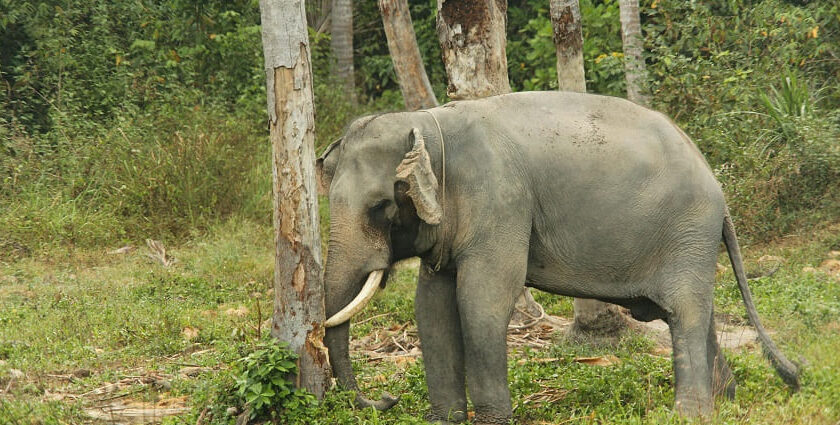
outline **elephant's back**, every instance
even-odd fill
[[[630,259],[650,254],[639,252],[641,240],[650,240],[649,247],[672,244],[689,236],[709,240],[719,238],[724,204],[722,192],[704,158],[684,133],[665,116],[622,99],[574,93],[546,93],[514,94],[496,97],[485,107],[476,102],[473,118],[484,123],[484,127],[506,138],[524,160],[515,161],[525,165],[534,201],[534,231],[547,255],[565,258],[571,264],[586,264],[585,258],[612,258],[619,262],[605,266],[612,271],[630,267]]]

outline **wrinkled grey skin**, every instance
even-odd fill
[[[356,295],[369,271],[386,268],[399,259],[420,255],[423,263],[416,292],[415,307],[432,409],[428,418],[443,423],[465,419],[467,384],[476,410],[475,423],[508,423],[512,407],[506,377],[506,330],[516,298],[524,284],[556,294],[598,299],[626,306],[637,320],[665,319],[670,327],[673,343],[677,411],[688,416],[709,414],[715,394],[734,396],[735,383],[716,341],[713,322],[713,289],[717,252],[723,236],[749,311],[773,364],[791,386],[798,386],[797,370],[773,344],[759,324],[749,295],[734,232],[720,187],[699,151],[683,132],[662,115],[618,98],[564,92],[529,92],[451,103],[432,110],[441,124],[445,143],[446,193],[436,192],[445,212],[440,225],[429,225],[419,218],[405,184],[395,180],[395,170],[411,147],[410,130],[417,127],[423,135],[437,182],[442,183],[440,139],[432,116],[425,112],[392,113],[356,120],[343,138],[318,159],[323,181],[330,185],[331,225],[328,258],[325,275],[327,317],[333,315]],[[348,327],[347,323],[327,330],[326,339],[335,376],[346,388],[357,389],[348,354]],[[388,409],[396,401],[388,396],[374,403],[359,395],[358,404]],[[440,272],[431,268],[443,257]]]

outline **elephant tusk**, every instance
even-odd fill
[[[379,284],[384,274],[384,270],[374,270],[369,275],[364,285],[358,295],[345,307],[327,320],[323,325],[328,328],[340,325],[347,321],[353,316],[363,309],[375,294],[379,286]]]

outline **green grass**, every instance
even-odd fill
[[[272,230],[247,220],[233,219],[168,250],[179,261],[167,269],[145,256],[145,246],[128,255],[108,255],[109,248],[77,250],[56,249],[0,264],[0,390],[10,389],[0,394],[0,424],[62,424],[95,423],[83,411],[92,404],[90,397],[75,399],[64,395],[79,395],[130,376],[147,374],[166,377],[167,385],[131,385],[121,391],[137,391],[120,399],[151,403],[182,397],[190,412],[164,420],[168,424],[194,424],[203,410],[214,413],[208,424],[233,423],[234,418],[223,412],[236,402],[227,391],[233,386],[232,363],[253,350],[259,321],[265,321],[272,310]],[[787,355],[803,364],[802,391],[790,393],[757,348],[726,353],[739,384],[736,401],[718,401],[713,423],[745,423],[836,424],[840,417],[840,303],[840,282],[820,272],[802,270],[819,265],[829,250],[838,248],[837,227],[823,229],[765,246],[744,247],[749,269],[763,255],[776,255],[786,259],[777,274],[750,281],[761,317]],[[513,400],[515,424],[595,423],[658,424],[686,423],[673,413],[673,377],[670,358],[655,349],[655,344],[645,336],[631,333],[613,347],[574,343],[559,335],[550,350],[515,348],[509,358],[509,379]],[[401,395],[401,402],[389,412],[354,409],[352,393],[333,390],[319,406],[284,419],[287,423],[328,424],[420,424],[429,406],[421,358],[415,362],[369,362],[358,352],[353,357],[360,385],[367,395],[375,398],[383,391]],[[417,271],[400,267],[358,320],[371,319],[351,328],[352,338],[359,338],[375,330],[413,322],[413,295]],[[717,311],[735,322],[745,321],[744,310],[731,272],[720,273],[716,294]],[[571,315],[571,300],[536,292],[535,296],[551,314]],[[620,361],[612,366],[600,367],[576,363],[575,357],[614,354]],[[532,398],[537,392],[559,393],[555,402],[545,403]],[[196,377],[179,375],[184,365],[205,367]],[[21,370],[26,377],[10,381],[11,369]],[[188,339],[182,334],[187,327],[198,330],[198,335]],[[558,358],[550,363],[534,360]]]

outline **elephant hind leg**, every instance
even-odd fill
[[[724,396],[730,400],[734,400],[736,387],[736,381],[732,372],[726,361],[722,351],[718,343],[713,314],[709,328],[707,344],[707,356],[709,367],[712,371],[713,389],[715,396]]]
[[[670,275],[659,296],[665,295],[657,302],[668,314],[667,320],[672,338],[674,375],[675,379],[675,408],[681,415],[690,417],[710,415],[714,407],[712,376],[715,363],[714,356],[710,358],[709,354],[715,354],[718,350],[716,346],[709,347],[710,330],[713,326],[712,316],[713,304],[713,275],[706,276],[692,272],[691,268],[676,268],[677,272]]]
[[[686,308],[678,310],[671,314],[668,321],[671,332],[673,348],[673,365],[675,377],[675,408],[681,414],[687,416],[707,415],[713,408],[711,369],[707,357],[707,336],[709,324],[708,314],[696,309]]]

